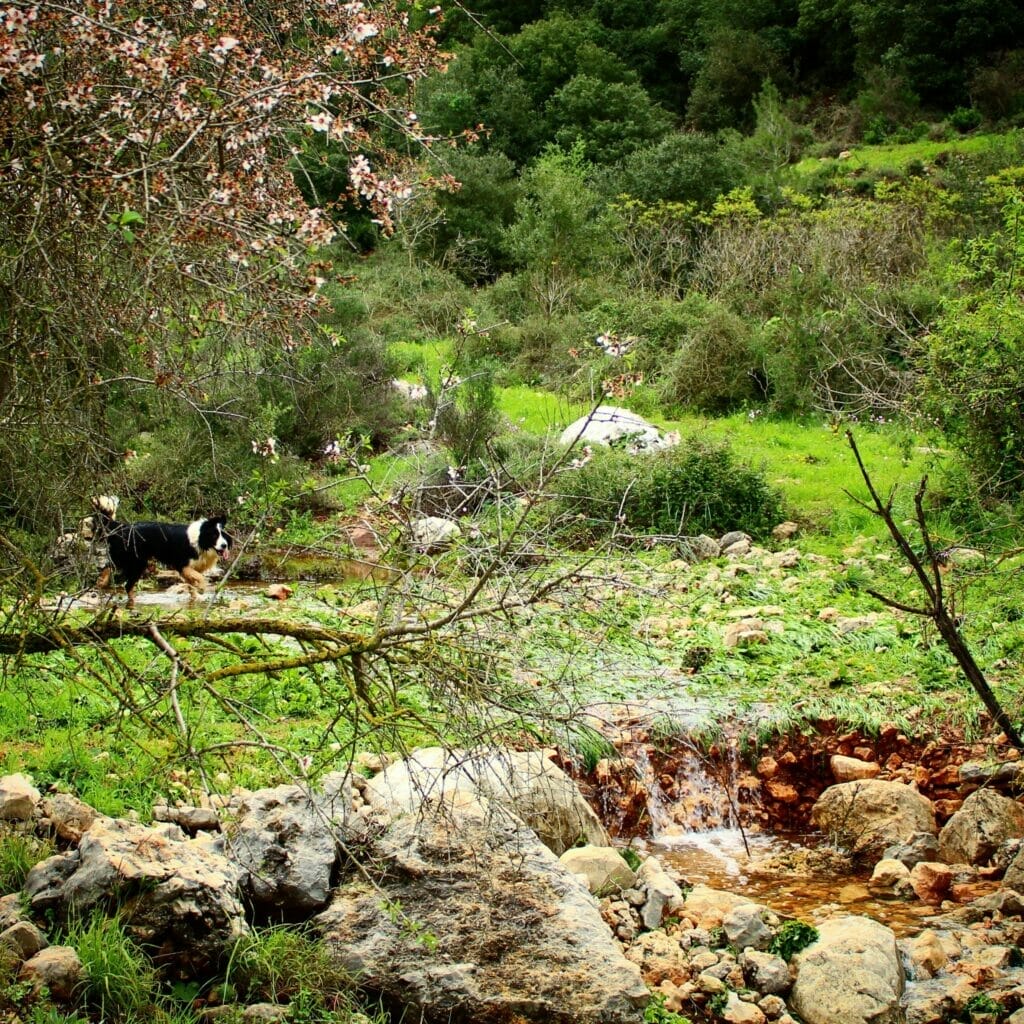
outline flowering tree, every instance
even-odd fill
[[[429,31],[411,29],[407,11],[394,1],[278,0],[129,3],[118,0],[80,0],[76,3],[0,1],[0,414],[6,436],[39,435],[40,424],[60,425],[61,441],[80,448],[84,439],[104,458],[104,417],[145,390],[171,391],[197,408],[207,401],[203,373],[245,370],[245,352],[268,343],[294,347],[302,343],[330,267],[315,255],[343,226],[340,212],[355,205],[366,208],[387,232],[394,203],[414,187],[398,150],[426,144],[409,106],[412,85],[441,62]],[[330,151],[335,167],[341,152],[348,173],[333,204],[322,202],[299,156]]]

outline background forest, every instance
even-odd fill
[[[597,0],[585,3],[254,0],[181,4],[5,0],[0,15],[0,764],[118,815],[288,780],[314,785],[322,774],[429,744],[555,748],[582,775],[617,752],[588,709],[664,696],[649,741],[708,751],[739,721],[738,753],[750,759],[786,737],[827,733],[1016,745],[1020,737],[984,713],[936,631],[963,632],[1014,727],[1024,718],[1021,493],[1024,453],[1024,21],[1012,0]],[[146,583],[150,605],[134,612],[94,591],[97,552],[81,529],[95,495],[118,495],[120,519],[186,520],[227,510],[236,561],[200,609]],[[561,430],[600,402],[628,408],[681,437],[677,447],[646,453],[560,443]],[[911,537],[895,556],[843,434],[851,426],[880,493],[931,474],[917,510],[905,487],[885,510]],[[293,1020],[337,1020],[316,977],[295,989]],[[461,520],[462,533],[446,547],[415,532],[430,512]],[[751,565],[716,555],[735,531]],[[142,1001],[110,1020],[135,1021],[155,1000],[149,980]],[[927,607],[913,587],[932,578],[947,588]],[[4,876],[13,892],[39,848]],[[735,642],[737,627],[757,618],[754,641]]]
[[[475,382],[456,402],[480,420],[492,386],[538,385],[587,402],[603,391],[643,413],[670,417],[681,412],[926,418],[967,457],[952,497],[966,508],[1016,497],[1022,464],[1020,234],[1024,101],[1024,28],[1012,3],[716,3],[664,0],[654,4],[524,3],[410,9],[416,72],[377,81],[373,111],[361,105],[346,132],[320,130],[344,112],[338,100],[296,93],[294,120],[277,125],[293,156],[270,189],[291,190],[324,221],[292,238],[316,303],[289,305],[292,296],[233,253],[219,228],[181,237],[179,223],[159,224],[137,192],[102,193],[111,178],[96,173],[84,189],[74,151],[90,137],[92,109],[52,98],[76,76],[73,56],[47,60],[38,101],[4,92],[2,303],[0,515],[24,538],[47,535],[104,484],[137,511],[183,514],[234,501],[255,472],[297,495],[310,463],[343,449],[381,451],[401,438],[412,413],[390,386],[393,376],[420,372],[414,351],[394,343],[454,340],[455,372]],[[366,151],[379,171],[377,191],[353,183],[353,153]],[[240,158],[223,191],[255,196]],[[307,51],[308,26],[281,53],[282,68]],[[447,458],[462,465],[482,451],[483,435]],[[132,85],[125,68],[97,61],[114,83]],[[382,219],[379,184],[393,183]],[[211,128],[197,136],[224,153]],[[247,254],[261,246],[254,226]],[[265,208],[245,213],[255,225]]]

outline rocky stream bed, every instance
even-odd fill
[[[364,989],[429,1021],[639,1023],[647,1007],[697,1020],[830,1024],[1024,1021],[1024,975],[1018,947],[1024,935],[1024,807],[1013,797],[1020,777],[1011,750],[987,764],[970,757],[991,752],[945,739],[922,747],[887,729],[874,741],[829,730],[781,743],[750,769],[739,768],[727,745],[697,757],[689,746],[656,749],[639,721],[623,721],[616,742],[622,754],[574,781],[550,752],[424,750],[390,764],[372,759],[318,781],[154,808],[154,824],[103,817],[67,792],[40,793],[25,775],[0,778],[0,828],[52,838],[57,852],[30,870],[22,890],[0,898],[0,944],[17,957],[21,980],[73,1005],[82,967],[74,949],[50,943],[47,932],[74,913],[119,906],[126,926],[169,978],[210,979],[238,937],[268,921],[310,925]],[[289,1007],[227,1007],[199,999],[199,1013],[289,1016]]]

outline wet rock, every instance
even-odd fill
[[[571,873],[584,876],[590,893],[602,894],[613,890],[618,891],[629,888],[636,881],[636,875],[616,849],[609,847],[588,846],[567,849],[558,860]]]
[[[28,821],[34,817],[41,794],[26,775],[18,773],[0,777],[0,820]]]
[[[950,888],[953,878],[953,873],[949,865],[943,863],[922,861],[916,864],[910,872],[909,881],[919,899],[927,903],[940,904]]]
[[[1001,843],[1008,839],[1024,836],[1024,806],[989,789],[980,789],[968,796],[960,809],[949,820],[939,834],[940,858],[948,863],[984,864],[995,854]]]
[[[45,988],[53,999],[62,1002],[69,1002],[76,996],[84,977],[84,969],[78,954],[73,948],[66,946],[50,946],[40,951],[23,963],[19,972],[18,979],[27,982],[37,989]]]
[[[890,929],[868,918],[851,916],[830,919],[819,925],[819,938],[803,951],[795,955],[792,962],[795,978],[789,1001],[792,1008],[807,1024],[901,1024],[900,1002],[904,987],[904,978],[894,935]]]
[[[873,779],[838,784],[827,788],[812,808],[812,819],[818,828],[856,854],[877,856],[888,846],[909,841],[912,836],[920,832],[935,832],[935,817],[931,802],[909,787],[899,783]]]
[[[531,827],[557,856],[573,847],[581,837],[592,846],[608,846],[609,840],[606,831],[592,808],[586,803],[572,779],[539,751],[481,750],[476,751],[424,748],[413,752],[408,759],[394,764],[367,782],[363,795],[372,808],[413,812],[427,799],[445,799],[453,793],[477,794],[507,809]]]

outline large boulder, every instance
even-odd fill
[[[855,854],[879,858],[886,847],[906,842],[919,832],[936,833],[935,814],[931,802],[909,787],[900,783],[873,779],[867,779],[837,784],[826,789],[812,808],[812,820],[821,831]]]
[[[565,429],[560,437],[560,442],[567,445],[576,442],[580,444],[599,444],[607,446],[620,443],[626,444],[639,450],[655,450],[671,446],[679,442],[676,435],[664,435],[653,425],[640,416],[628,410],[612,406],[600,406],[588,415],[578,419]]]
[[[622,1024],[640,1021],[648,995],[637,967],[626,960],[587,889],[523,823],[499,805],[465,792],[448,792],[443,799],[395,817],[385,834],[374,840],[366,861],[377,875],[372,884],[358,874],[339,884],[329,908],[315,919],[339,963],[368,988],[412,1009],[414,1017],[477,1024],[500,1022],[544,1022],[548,1024]]]
[[[246,894],[256,907],[294,918],[323,908],[327,903],[337,856],[338,844],[351,801],[347,783],[336,793],[314,794],[297,785],[285,785],[235,796],[229,805],[228,854],[242,869],[241,884]]]
[[[208,970],[247,929],[243,908],[238,898],[239,869],[225,857],[217,841],[190,839],[174,824],[149,827],[122,820],[100,818],[83,834],[78,849],[43,860],[29,872],[23,887],[33,913],[53,912],[60,920],[89,913],[94,908],[120,907],[123,922],[134,939],[157,951],[160,958],[179,961],[187,969]]]
[[[582,840],[589,845],[608,846],[609,838],[596,814],[583,798],[573,780],[539,751],[479,750],[445,750],[441,748],[424,748],[414,752],[407,760],[395,763],[369,781],[363,791],[364,798],[374,811],[414,812],[427,800],[443,799],[455,793],[479,795],[507,809],[527,824],[557,856]]]
[[[1005,840],[1024,836],[1024,806],[989,789],[979,789],[968,796],[961,807],[950,818],[939,834],[940,858],[947,863],[963,863],[978,865],[987,863]]]
[[[819,926],[819,938],[792,959],[795,978],[789,998],[790,1007],[808,1024],[898,1024],[901,1020],[900,1004],[904,989],[904,975],[894,934],[890,929],[866,917],[848,916],[830,919]]]

